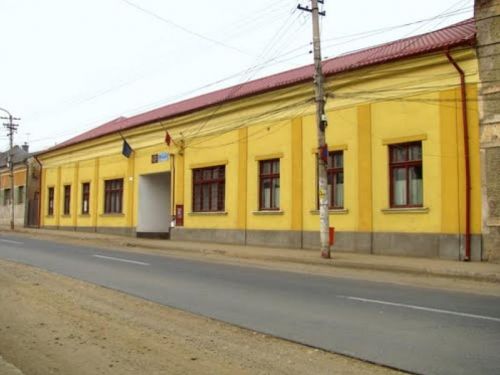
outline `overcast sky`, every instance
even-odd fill
[[[0,0],[0,106],[21,119],[15,143],[29,142],[32,150],[44,149],[122,115],[129,116],[189,97],[277,72],[311,63],[310,45],[311,35],[310,14],[296,10],[297,0],[208,1],[118,0]],[[473,16],[473,0],[369,0],[357,1],[325,0],[326,17],[322,17],[322,41],[324,58],[393,40],[438,29]],[[0,150],[7,150],[8,144],[5,129],[0,129]],[[302,5],[309,5],[309,0],[302,0]]]

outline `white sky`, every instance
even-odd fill
[[[311,33],[310,14],[296,10],[297,0],[208,1],[118,0],[0,0],[0,106],[21,119],[15,143],[29,142],[32,151],[46,148],[122,115],[129,116],[189,97],[277,72],[311,63],[310,47]],[[326,17],[322,18],[323,58],[332,57],[341,53],[441,28],[472,16],[473,0],[367,0],[361,1],[325,0]],[[7,150],[8,144],[5,129],[0,129],[0,150]],[[403,27],[387,28],[439,16],[441,17]],[[199,88],[236,74],[234,78],[209,87]],[[378,32],[355,36],[360,33],[385,28]],[[302,5],[309,5],[309,0],[302,0]],[[247,69],[260,63],[258,69]]]

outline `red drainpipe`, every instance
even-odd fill
[[[461,89],[462,115],[463,123],[464,149],[465,169],[465,191],[466,195],[465,218],[466,223],[465,234],[465,254],[464,261],[470,261],[471,257],[471,241],[470,216],[471,196],[470,192],[471,188],[470,165],[469,146],[468,121],[467,116],[467,99],[465,77],[465,73],[450,54],[449,49],[444,52],[449,61],[455,68],[459,74],[460,77]]]

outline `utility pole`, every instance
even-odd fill
[[[11,203],[11,215],[10,226],[11,230],[14,230],[15,209],[14,190],[14,171],[13,148],[13,137],[15,132],[17,131],[18,125],[13,122],[15,120],[20,120],[19,118],[15,118],[8,112],[3,110],[8,113],[8,117],[0,117],[9,121],[3,124],[8,130],[8,132],[10,147],[8,159],[8,165],[10,172],[10,179],[11,185],[10,191],[11,191],[10,195]]]
[[[328,153],[328,147],[325,140],[325,129],[327,125],[327,121],[324,109],[325,105],[324,84],[324,78],[322,70],[321,47],[319,21],[319,16],[326,16],[325,12],[319,10],[318,3],[323,4],[324,0],[311,0],[311,8],[298,5],[298,9],[312,13],[313,39],[313,48],[315,73],[314,77],[315,89],[316,113],[318,149],[318,183],[319,205],[320,227],[320,235],[321,257],[330,259],[329,228],[328,195],[327,197],[328,186],[327,175]]]

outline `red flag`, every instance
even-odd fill
[[[324,146],[320,147],[320,158],[325,162],[323,163],[328,164],[328,146],[326,143]]]
[[[168,134],[168,130],[167,132],[166,130],[165,141],[168,146],[170,146],[171,141],[171,137],[169,133]]]

